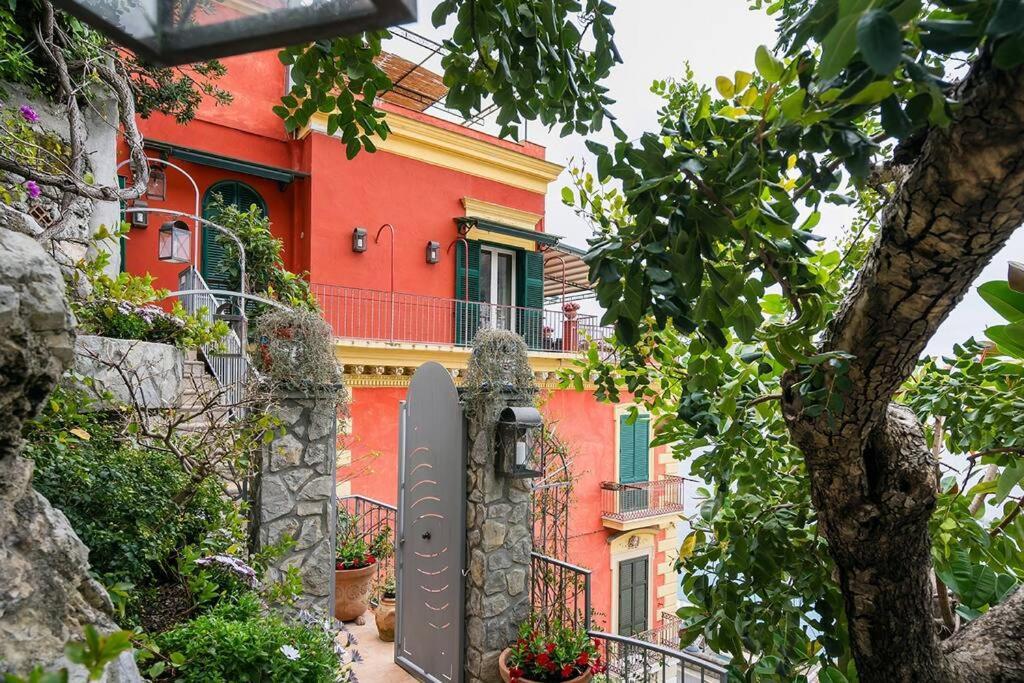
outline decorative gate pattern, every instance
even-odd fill
[[[420,367],[412,378],[406,400],[400,409],[399,462],[399,501],[397,569],[398,613],[396,636],[396,662],[423,681],[460,683],[463,679],[463,659],[464,589],[462,569],[465,565],[465,426],[456,388],[449,373],[439,363],[430,362]]]

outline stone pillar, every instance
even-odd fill
[[[520,337],[507,332],[498,331],[478,334],[467,374],[465,391],[468,421],[467,494],[467,551],[468,573],[466,581],[466,683],[491,683],[501,681],[497,663],[500,652],[516,639],[520,624],[529,618],[531,608],[530,575],[532,545],[530,479],[510,479],[499,472],[496,457],[496,426],[501,410],[510,405],[531,405],[535,390],[526,359],[526,349]],[[495,366],[502,375],[519,364],[526,371],[498,378],[493,374]],[[493,358],[486,359],[487,347],[492,347]],[[474,367],[479,363],[491,369]],[[481,385],[479,378],[488,378]]]
[[[258,549],[278,543],[287,535],[296,541],[294,548],[276,560],[268,572],[267,580],[276,581],[289,567],[298,567],[302,578],[303,592],[295,607],[333,614],[337,500],[335,486],[336,433],[336,409],[333,400],[292,393],[278,397],[270,411],[282,422],[284,433],[273,440],[264,450],[255,504],[258,512],[255,538]]]

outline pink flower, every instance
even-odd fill
[[[39,120],[38,114],[36,112],[31,106],[27,105],[22,105],[19,110],[23,118],[29,123],[37,123]]]
[[[37,199],[41,193],[41,190],[37,183],[31,180],[29,180],[24,183],[24,187],[28,194],[31,199]]]

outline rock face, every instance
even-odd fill
[[[184,353],[172,345],[132,340],[126,340],[90,335],[79,336],[75,345],[75,371],[92,379],[94,389],[100,392],[110,392],[113,406],[136,404],[145,409],[165,409],[177,405],[183,390]],[[94,405],[98,409],[104,406]]]
[[[335,483],[337,420],[335,405],[331,400],[292,394],[278,397],[271,410],[282,423],[285,431],[265,448],[256,497],[258,520],[255,538],[259,548],[278,543],[287,535],[297,542],[292,550],[276,560],[268,571],[268,580],[277,581],[289,567],[298,567],[302,579],[303,593],[296,601],[296,607],[329,614],[333,612],[335,580],[334,571],[337,516],[337,503]]]
[[[66,642],[80,638],[85,625],[93,624],[103,632],[117,629],[110,616],[113,608],[104,589],[89,576],[88,551],[72,529],[65,516],[31,488],[32,463],[20,456],[23,445],[20,431],[25,420],[33,418],[74,356],[74,322],[64,300],[65,286],[58,267],[35,241],[24,235],[0,228],[0,457],[0,661],[0,670],[24,672],[39,664],[48,669],[68,666],[73,681],[85,681],[85,669],[71,666],[62,655]],[[117,661],[108,666],[104,679],[116,683],[142,680],[129,652]]]

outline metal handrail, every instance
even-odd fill
[[[627,652],[637,652],[641,661],[641,670],[637,672],[630,670],[614,673],[624,673],[627,681],[647,681],[653,677],[657,680],[665,680],[664,672],[667,665],[666,660],[674,660],[680,664],[682,668],[691,667],[698,670],[701,683],[706,683],[710,680],[716,680],[721,683],[725,683],[727,670],[720,665],[703,658],[679,649],[639,640],[635,638],[590,629],[587,634],[592,638],[618,645]],[[662,676],[650,671],[651,664],[660,665]],[[715,678],[709,679],[705,675],[710,673]],[[652,653],[657,662],[651,662]],[[633,677],[638,673],[640,677]],[[610,663],[611,657],[607,656]]]

